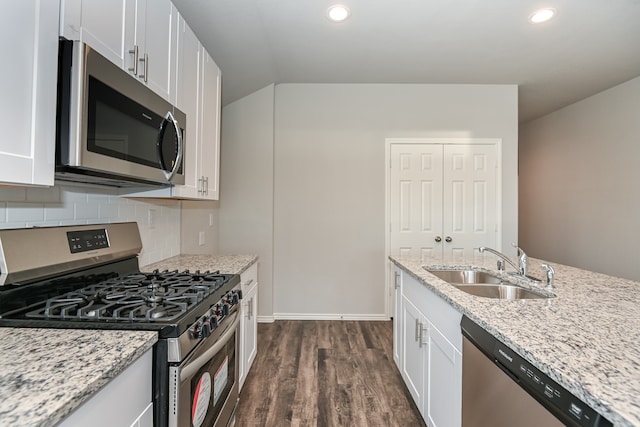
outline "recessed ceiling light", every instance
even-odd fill
[[[535,12],[531,15],[530,14],[529,20],[530,22],[536,24],[548,21],[549,20],[554,16],[556,12],[555,9],[549,8],[544,8],[546,9],[541,9]]]
[[[327,18],[333,22],[342,22],[350,17],[350,12],[349,8],[343,5],[332,5],[327,11]]]

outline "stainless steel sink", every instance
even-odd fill
[[[499,284],[503,282],[501,278],[488,272],[473,270],[433,270],[429,269],[428,272],[447,282],[454,284]]]
[[[498,299],[514,300],[523,299],[534,299],[549,298],[549,296],[545,295],[523,288],[519,286],[502,284],[502,285],[473,284],[469,285],[460,285],[452,284],[458,289],[469,294],[482,297]]]
[[[428,269],[425,270],[462,291],[472,295],[488,298],[512,300],[549,298],[551,295],[540,293],[511,283],[504,280],[498,276],[488,272],[468,269],[450,270]]]

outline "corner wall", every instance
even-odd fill
[[[274,170],[273,154],[274,146],[273,134],[274,120],[274,86],[270,85],[250,95],[224,107],[222,114],[220,197],[218,213],[218,248],[220,253],[255,254],[259,256],[258,314],[261,321],[273,320],[273,214],[274,192],[273,182]]]
[[[640,266],[638,255],[640,251],[640,193],[638,189],[640,181],[640,77],[639,77],[523,125],[520,131],[520,225],[519,236],[521,245],[531,256],[611,275],[640,281]]]

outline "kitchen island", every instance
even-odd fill
[[[151,349],[157,340],[157,332],[145,331],[132,331],[17,328],[0,328],[0,425],[20,427],[46,427],[56,425]]]
[[[465,293],[425,271],[423,266],[434,269],[475,268],[496,271],[496,257],[490,254],[478,254],[464,259],[428,258],[421,260],[417,257],[390,257],[391,261],[452,306],[489,332],[617,426],[631,427],[640,425],[640,283],[556,264],[554,298],[517,300],[513,301],[484,298]],[[546,276],[540,265],[543,261],[530,258],[529,274],[541,278]]]

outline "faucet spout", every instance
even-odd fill
[[[510,259],[505,255],[491,248],[482,246],[477,250],[482,253],[486,251],[491,253],[497,256],[502,259],[510,265],[519,273],[521,273],[521,268],[517,265]]]

